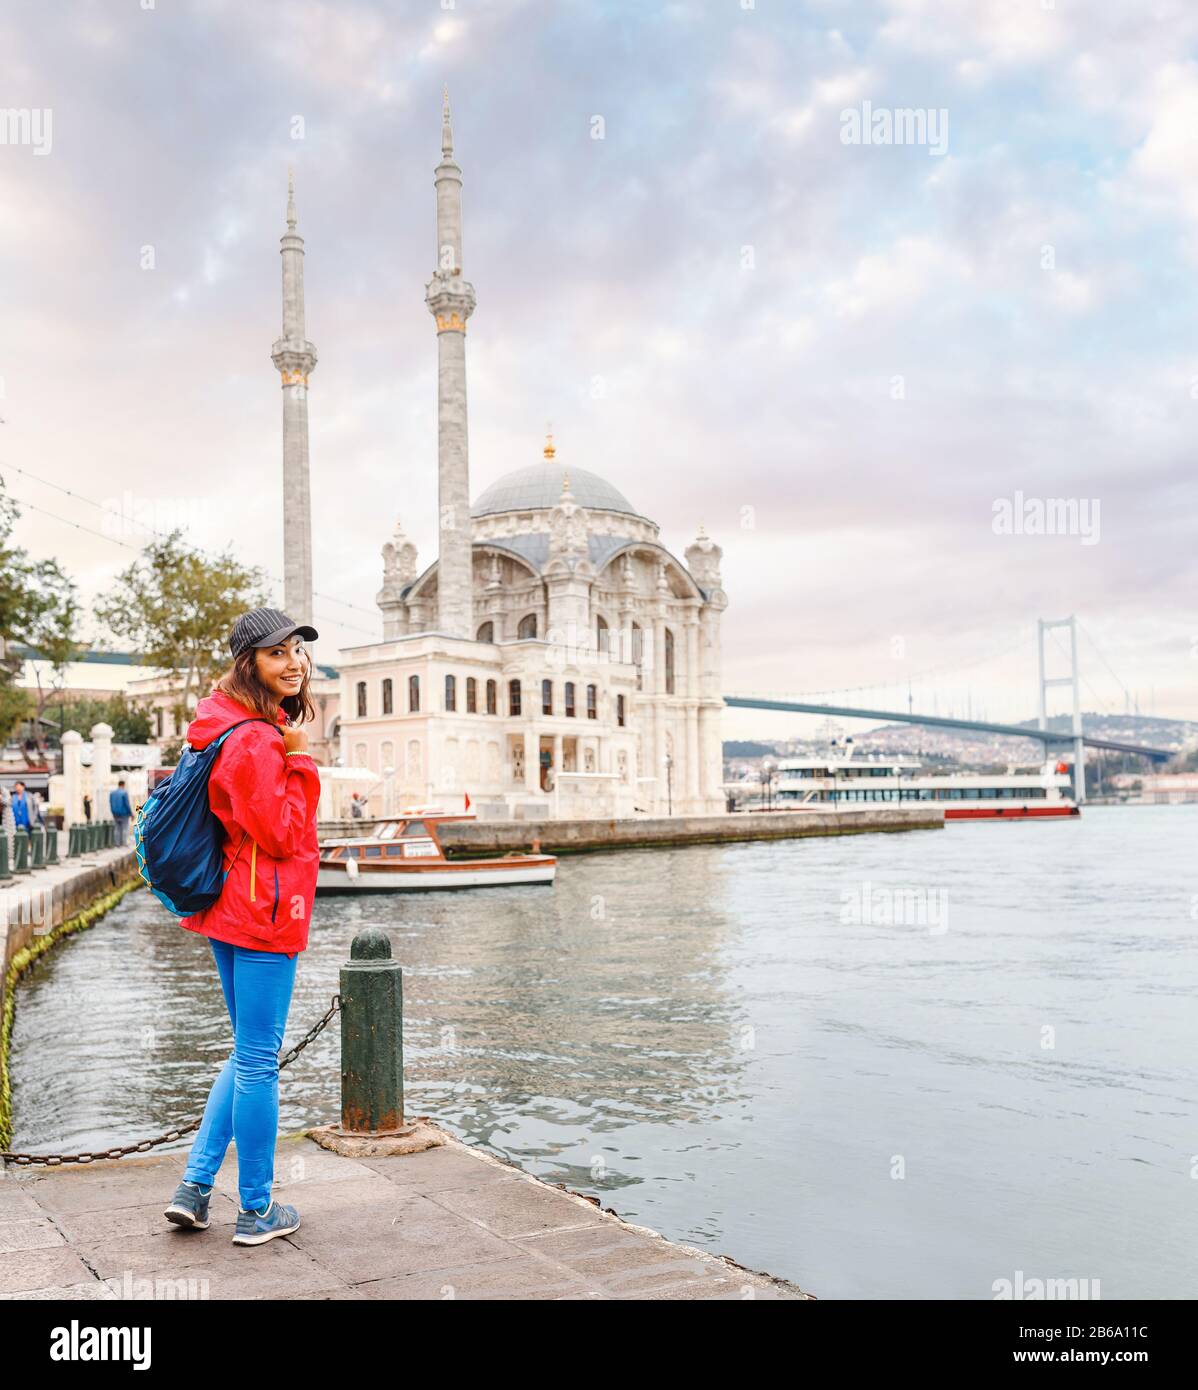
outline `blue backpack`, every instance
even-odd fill
[[[222,743],[235,729],[248,722],[271,722],[264,719],[246,719],[234,724],[200,752],[185,744],[177,767],[137,811],[134,846],[139,873],[163,905],[176,916],[188,916],[208,908],[219,898],[226,874],[221,870],[224,826],[210,808],[207,785]]]

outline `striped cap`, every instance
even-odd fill
[[[266,608],[257,608],[243,615],[233,627],[229,640],[230,653],[234,658],[247,648],[272,646],[294,635],[302,636],[307,642],[318,639],[318,632],[309,625],[296,624],[283,611]]]

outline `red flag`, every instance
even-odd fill
[[[468,793],[464,793],[464,802],[465,800],[464,810],[467,811],[470,809],[471,804],[470,799]]]

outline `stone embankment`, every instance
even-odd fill
[[[561,853],[678,846],[867,833],[885,833],[944,828],[943,809],[930,804],[821,811],[754,812],[712,816],[637,817],[628,819],[526,820],[478,820],[445,823],[437,833],[451,856],[531,851],[535,842],[544,852]],[[318,829],[322,838],[369,834],[374,822],[366,820],[323,822]]]

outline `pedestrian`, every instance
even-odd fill
[[[18,781],[14,784],[11,801],[11,805],[14,824],[14,830],[24,829],[28,832],[32,830],[37,812],[37,808],[31,797],[26,791],[25,785],[22,781]]]
[[[125,846],[132,810],[124,779],[119,779],[117,788],[109,792],[110,812],[115,823],[117,845]]]
[[[351,794],[351,804],[350,808],[351,814],[351,818],[360,819],[363,817],[363,806],[359,798],[359,794],[355,792]]]
[[[258,608],[239,617],[228,640],[233,663],[197,707],[185,738],[198,751],[245,719],[221,746],[208,782],[208,804],[222,826],[224,879],[220,897],[207,909],[182,919],[182,927],[208,937],[233,1028],[233,1051],[212,1086],[183,1177],[164,1215],[179,1226],[206,1229],[211,1190],[231,1140],[236,1145],[240,1202],[232,1243],[253,1246],[296,1231],[301,1223],[296,1209],[272,1197],[278,1118],[278,1059],[291,999],[298,955],[307,945],[319,860],[316,823],[321,781],[302,726],[316,715],[309,689],[312,666],[303,642],[316,640],[317,632],[276,610]]]
[[[92,805],[90,796],[84,794],[83,801],[83,805],[85,821],[90,824],[91,818]]]

